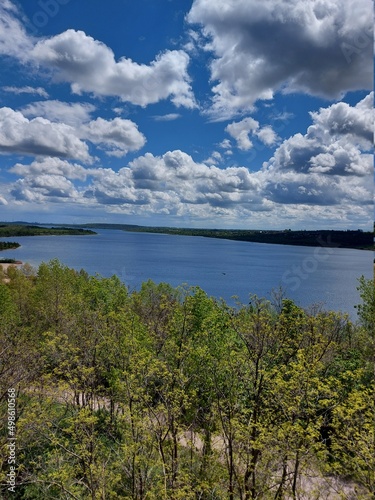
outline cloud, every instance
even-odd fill
[[[357,178],[353,177],[350,181],[350,186],[344,178],[337,177],[327,177],[316,173],[308,175],[294,172],[283,172],[275,171],[271,177],[271,172],[268,173],[268,182],[265,187],[264,192],[268,199],[280,204],[287,205],[291,205],[310,206],[310,209],[314,211],[316,206],[334,206],[369,205],[372,201],[371,192],[366,184]]]
[[[48,201],[56,203],[70,199],[75,202],[93,206],[103,205],[109,210],[131,211],[178,214],[182,212],[182,207],[189,207],[190,212],[213,213],[221,210],[228,214],[232,211],[241,210],[246,206],[259,210],[269,210],[268,202],[261,199],[260,192],[260,182],[244,167],[230,167],[223,169],[202,163],[196,163],[187,153],[177,150],[168,152],[161,156],[155,156],[149,153],[134,160],[117,172],[108,168],[93,168],[87,169],[52,157],[35,161],[30,165],[16,164],[10,172],[24,177],[15,182],[11,191],[14,198],[18,201],[41,203]],[[89,182],[79,188],[74,186],[73,180],[87,181],[89,177]]]
[[[355,106],[342,102],[334,104],[327,108],[322,108],[317,112],[310,113],[313,123],[308,129],[305,135],[299,133],[285,140],[268,163],[267,168],[283,171],[293,171],[307,173],[319,172],[328,175],[351,175],[368,176],[371,172],[373,166],[370,160],[372,147],[374,119],[373,100],[372,92]]]
[[[218,145],[218,146],[224,149],[231,149],[232,145],[229,139],[225,139],[219,144]]]
[[[268,146],[272,146],[278,139],[277,134],[273,130],[271,126],[267,126],[261,128],[259,122],[250,117],[249,117],[237,122],[233,122],[226,127],[225,130],[229,135],[235,139],[237,143],[237,147],[241,150],[246,151],[252,148],[253,146],[250,136],[257,136],[259,140]]]
[[[234,122],[228,125],[225,129],[231,136],[236,140],[238,148],[245,151],[251,149],[253,146],[253,144],[249,138],[249,135],[258,129],[259,125],[257,121],[252,118],[246,118],[239,122]]]
[[[153,119],[156,121],[172,121],[177,119],[181,117],[181,115],[177,113],[169,113],[171,114],[161,115],[157,115],[153,116]]]
[[[373,93],[371,93],[354,107],[344,103],[337,103],[310,114],[313,120],[305,135],[298,133],[283,142],[269,161],[264,164],[262,171],[266,185],[267,197],[279,203],[289,203],[316,205],[343,205],[348,204],[369,205],[373,203],[372,183],[373,169],[372,142],[374,115],[372,104],[373,100]]]
[[[80,203],[82,199],[82,195],[72,181],[78,181],[83,182],[87,180],[88,176],[95,175],[96,169],[86,169],[81,165],[54,157],[47,157],[35,160],[30,164],[25,164],[17,163],[8,171],[21,177],[23,177],[15,182],[11,190],[11,195],[19,202],[31,202],[38,203],[53,202],[57,203],[70,201]]]
[[[255,132],[256,136],[258,137],[261,142],[267,146],[273,146],[277,141],[279,139],[277,135],[271,126],[267,125],[267,126],[261,128]]]
[[[28,55],[33,45],[33,39],[29,36],[27,34],[22,24],[17,18],[19,12],[16,6],[9,0],[2,0],[0,7],[0,54],[3,55],[16,57],[23,61],[27,60]]]
[[[278,0],[261,2],[257,0],[195,0],[187,17],[188,22],[200,25],[202,33],[206,38],[204,49],[215,54],[210,67],[214,95],[210,113],[213,118],[226,119],[240,112],[252,111],[257,100],[270,100],[276,92],[301,92],[332,99],[340,98],[349,90],[372,89],[373,27],[373,6],[371,0],[316,0],[308,2],[304,0]]]
[[[80,205],[84,205],[86,200],[83,194],[86,188],[74,185],[77,181],[83,185],[91,177],[95,177],[100,169],[92,168],[86,168],[77,163],[74,163],[54,157],[37,158],[30,164],[18,163],[8,170],[13,174],[22,177],[14,183],[9,191],[11,196],[15,199],[18,205],[24,203],[44,204],[49,203],[71,203]]]
[[[0,152],[15,154],[17,153],[34,156],[40,155],[49,156],[58,156],[64,158],[71,158],[90,163],[92,160],[89,154],[87,145],[77,137],[74,128],[65,124],[53,123],[46,119],[42,118],[37,118],[29,120],[21,113],[6,107],[0,108]]]
[[[182,50],[166,51],[160,54],[148,65],[137,63],[128,58],[124,57],[116,61],[112,50],[104,44],[80,31],[69,29],[61,34],[39,41],[31,52],[31,57],[43,66],[53,69],[57,80],[69,82],[74,93],[79,94],[85,92],[92,93],[98,96],[118,96],[123,100],[143,107],[161,100],[170,98],[175,105],[190,108],[196,107],[187,70],[189,59],[188,54]]]
[[[187,34],[188,41],[185,43],[184,48],[187,52],[192,54],[193,56],[198,55],[198,50],[199,48],[202,44],[202,37],[199,31],[194,31],[196,30],[189,29],[186,34]]]
[[[137,125],[130,120],[118,118],[111,120],[105,120],[101,118],[86,122],[94,108],[90,105],[70,104],[57,101],[47,101],[40,103],[34,103],[25,108],[24,113],[30,115],[42,115],[49,116],[51,120],[39,116],[30,120],[20,112],[7,108],[0,108],[0,152],[10,154],[18,153],[33,156],[50,156],[75,159],[89,164],[93,162],[86,140],[104,150],[107,155],[120,157],[124,156],[130,151],[139,150],[146,142],[144,135],[139,131]],[[68,123],[61,123],[59,119],[65,119]]]
[[[213,151],[208,159],[207,159],[203,162],[207,165],[217,165],[223,162],[223,158],[220,152],[216,151]]]
[[[22,177],[13,184],[11,192],[17,203],[74,203],[79,207],[101,208],[110,213],[145,215],[150,213],[175,217],[183,217],[187,220],[216,221],[220,218],[221,224],[231,226],[241,220],[259,227],[269,224],[291,227],[305,223],[311,226],[313,217],[328,226],[334,222],[343,226],[348,224],[367,225],[373,210],[372,182],[373,170],[370,135],[372,128],[372,93],[354,106],[334,104],[311,114],[312,123],[305,134],[296,134],[283,142],[259,171],[251,172],[244,166],[217,167],[214,162],[223,161],[222,155],[215,151],[206,162],[198,162],[181,150],[169,151],[159,157],[146,152],[117,171],[110,168],[86,168],[65,159],[53,158],[37,159],[29,165],[18,163],[10,171]],[[259,132],[254,123],[248,121],[248,129]],[[111,130],[111,122],[105,122],[102,128]],[[101,125],[95,125],[93,129],[101,130]],[[9,203],[10,198],[1,193]],[[98,136],[103,137],[103,130]]]
[[[310,113],[315,124],[309,128],[309,134],[316,136],[320,136],[327,131],[332,136],[345,138],[345,140],[359,144],[365,149],[370,149],[373,142],[374,116],[373,104],[374,100],[374,93],[372,92],[361,101],[357,105],[353,107],[344,102],[337,103],[327,108],[323,108],[316,112]]]
[[[40,101],[29,104],[20,110],[24,116],[31,117],[42,117],[54,122],[61,122],[73,126],[77,126],[83,123],[90,121],[91,115],[96,109],[94,105],[87,103],[69,103],[56,100],[50,100],[46,101]]]
[[[34,203],[57,202],[66,202],[79,201],[80,196],[78,192],[71,181],[60,175],[46,174],[42,174],[22,179],[17,181],[11,191],[11,195],[18,201],[32,202]]]
[[[227,210],[241,204],[246,204],[251,201],[261,209],[262,201],[258,194],[259,184],[244,167],[230,167],[224,170],[201,163],[195,163],[192,157],[181,151],[177,150],[168,152],[160,157],[156,157],[149,153],[131,162],[128,167],[124,167],[116,173],[107,168],[95,177],[90,190],[90,196],[107,205],[120,206],[125,210],[127,205],[143,206],[148,205],[147,209],[156,213],[162,210],[176,214],[181,210],[181,205],[188,205],[204,207],[208,211],[220,208]]]
[[[38,38],[28,35],[21,21],[22,14],[11,0],[3,0],[0,9],[0,55],[15,57],[23,63],[35,65],[52,73],[55,82],[60,81],[70,83],[73,92],[77,94],[91,93],[97,96],[117,96],[123,101],[144,107],[168,98],[178,107],[185,107],[191,109],[197,107],[191,86],[188,71],[190,56],[183,50],[167,50],[158,54],[150,64],[139,64],[126,56],[116,60],[113,51],[106,45],[83,32],[70,29],[58,35],[47,38]],[[15,91],[15,87],[8,87],[9,91]],[[42,95],[40,88],[38,95]]]
[[[108,155],[120,157],[125,155],[130,151],[136,151],[143,147],[146,142],[144,135],[138,129],[137,125],[133,122],[126,119],[117,118],[110,120],[106,120],[99,118],[86,124],[81,126],[79,130],[80,137],[84,138],[97,145],[103,148]]]
[[[3,86],[2,89],[3,91],[19,95],[20,94],[33,94],[38,95],[42,97],[48,98],[50,96],[49,95],[45,89],[41,87],[36,87],[36,88],[29,86],[20,87],[12,86]]]
[[[25,177],[33,177],[43,175],[62,176],[72,180],[79,180],[83,181],[86,180],[87,176],[96,171],[94,170],[87,169],[78,164],[74,164],[64,160],[54,157],[48,157],[35,160],[30,164],[24,164],[18,163],[13,166],[9,171],[14,174]]]

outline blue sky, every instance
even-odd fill
[[[373,218],[373,67],[372,2],[368,0],[218,0],[91,0],[3,0],[0,7],[0,219],[66,223],[109,222],[194,227],[265,228],[355,228],[371,229]]]

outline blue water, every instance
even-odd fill
[[[159,282],[167,282],[174,286],[184,284],[201,286],[210,296],[226,299],[232,306],[236,295],[243,304],[249,302],[249,295],[253,294],[270,299],[272,290],[281,286],[287,296],[303,307],[319,304],[325,308],[349,313],[354,320],[356,316],[354,306],[361,302],[357,289],[358,279],[362,274],[367,278],[372,277],[373,252],[339,248],[321,248],[265,244],[196,237],[126,232],[115,230],[99,230],[96,236],[42,236],[9,238],[19,242],[22,246],[15,250],[8,250],[1,253],[2,258],[16,258],[36,266],[42,262],[57,258],[67,266],[77,269],[83,268],[91,274],[97,273],[106,277],[117,274],[130,290],[139,288],[142,282],[149,279]]]

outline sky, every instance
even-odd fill
[[[212,228],[284,229],[373,229],[373,6],[371,0],[99,0],[1,0],[0,15],[0,220],[77,224],[96,222]]]

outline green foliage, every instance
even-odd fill
[[[44,227],[33,225],[27,225],[8,224],[4,225],[0,225],[0,237],[26,236],[49,235],[91,235],[96,234],[94,231],[85,229],[77,228],[55,227]]]
[[[367,280],[362,276],[359,280],[359,285],[358,289],[362,300],[361,304],[357,306],[359,319],[364,328],[365,328],[374,335],[374,328],[373,328],[375,313],[375,280]]]
[[[117,229],[126,231],[155,233],[219,238],[244,241],[278,244],[297,245],[314,246],[321,245],[323,240],[325,246],[354,248],[365,249],[374,249],[373,232],[365,232],[361,230],[293,230],[288,229],[284,230],[257,230],[251,229],[247,230],[186,228],[170,227],[154,227],[134,225],[118,224],[107,224],[96,223],[87,225],[90,227],[95,228]]]
[[[40,265],[37,271],[27,266],[9,271],[9,283],[0,282],[0,417],[6,422],[7,391],[11,386],[17,390],[17,498],[40,499],[191,499],[197,500],[310,498],[315,487],[309,478],[313,476],[326,485],[326,497],[348,494],[365,499],[373,495],[373,409],[371,367],[373,340],[373,285],[361,279],[360,284],[363,303],[359,308],[359,324],[353,324],[345,317],[332,312],[308,313],[286,298],[276,310],[269,302],[254,296],[249,305],[232,308],[207,296],[200,288],[174,288],[167,284],[144,283],[140,290],[130,293],[117,277],[105,278],[75,271],[54,260]],[[6,455],[7,434],[5,429],[0,435],[0,470],[1,494],[6,495],[6,474],[8,470]],[[354,482],[350,488],[344,479]]]
[[[286,230],[281,231],[273,230],[241,230],[195,229],[159,227],[145,227],[140,226],[130,229],[132,231],[161,233],[166,234],[173,234],[195,236],[202,236],[206,237],[265,243],[310,246],[316,246],[323,241],[330,246],[338,246],[350,248],[373,249],[373,233],[360,231],[320,230],[302,230],[298,231]]]
[[[374,420],[374,406],[373,389],[362,387],[352,391],[348,396],[346,400],[342,401],[333,411],[333,418],[332,423],[333,431],[332,442],[333,460],[332,469],[337,473],[355,480],[358,484],[362,485],[368,494],[364,494],[362,498],[370,498],[370,494],[375,495],[375,489]]]
[[[20,245],[20,244],[16,242],[0,242],[0,251],[4,250],[15,249],[21,246]],[[7,261],[7,259],[5,259],[1,261],[4,263],[8,262]]]

